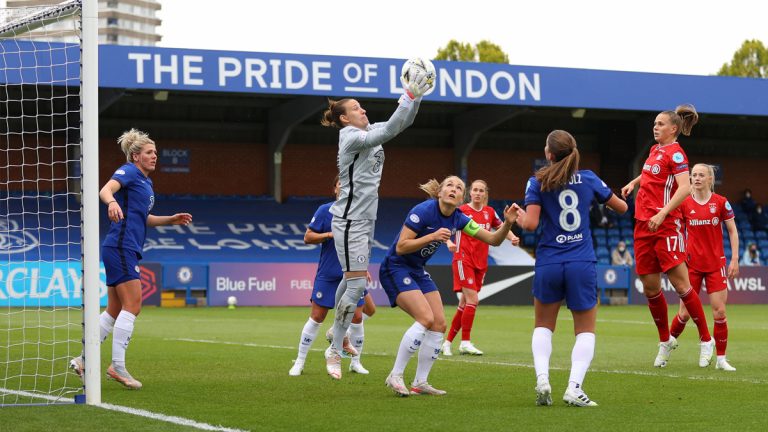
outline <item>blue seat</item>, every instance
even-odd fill
[[[634,233],[633,234],[633,230],[630,226],[629,228],[622,228],[620,232],[621,232],[621,236],[626,239],[629,238],[633,237]]]
[[[596,237],[599,236],[605,237],[607,235],[607,231],[605,228],[595,227],[591,229],[593,233]]]
[[[755,231],[755,237],[758,239],[768,239],[768,232],[767,232],[763,230],[757,230],[759,231]]]
[[[621,236],[621,232],[620,232],[619,228],[610,228],[607,230],[607,234],[609,237],[614,236]]]
[[[608,245],[607,240],[605,237],[599,236],[597,237],[595,237],[595,244],[599,247],[607,247]]]
[[[757,244],[760,249],[768,248],[768,240],[767,238],[757,239]]]
[[[606,257],[599,257],[597,260],[598,264],[611,265],[610,258]]]
[[[753,231],[752,230],[747,228],[743,230],[741,235],[740,237],[746,240],[753,240],[755,239],[755,235]]]
[[[618,222],[620,228],[624,229],[625,228],[629,228],[631,231],[633,227],[632,220],[627,218],[620,218]]]
[[[622,240],[623,239],[619,236],[609,236],[607,240],[609,248],[610,247],[611,248],[615,247],[618,243],[618,242]]]
[[[596,255],[598,258],[603,257],[609,258],[610,257],[610,253],[608,249],[604,247],[600,247],[596,248]]]

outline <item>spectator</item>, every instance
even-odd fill
[[[633,259],[626,246],[626,244],[623,240],[618,242],[617,246],[613,250],[611,256],[611,261],[612,265],[633,266]]]
[[[763,211],[763,206],[758,203],[755,207],[754,212],[750,216],[750,221],[753,230],[758,231],[763,231],[768,229],[768,217]]]
[[[760,253],[757,248],[757,246],[754,242],[750,242],[747,248],[744,253],[740,264],[744,266],[758,266],[762,265],[760,257]]]
[[[755,211],[756,207],[756,203],[752,197],[751,189],[747,188],[744,192],[743,197],[740,203],[741,207],[745,214],[751,217],[751,216]]]
[[[604,228],[609,228],[613,226],[612,221],[608,217],[605,205],[601,204],[596,201],[593,201],[590,210],[590,218],[592,226]]]

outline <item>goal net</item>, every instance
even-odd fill
[[[50,6],[0,8],[0,405],[70,403],[74,395],[83,392],[83,382],[68,369],[70,359],[81,354],[83,333],[81,211],[81,13],[80,0],[73,0]]]

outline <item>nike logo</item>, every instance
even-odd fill
[[[478,300],[483,300],[517,284],[533,276],[535,272],[531,271],[519,275],[488,284],[483,286],[482,289],[478,295]]]

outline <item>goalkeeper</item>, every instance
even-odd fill
[[[325,352],[327,373],[334,379],[341,379],[341,352],[344,337],[353,317],[356,306],[364,291],[373,238],[378,205],[378,190],[381,179],[385,157],[382,145],[396,136],[412,124],[418,111],[422,96],[431,88],[425,73],[417,73],[408,80],[401,79],[405,91],[401,97],[397,108],[388,121],[370,124],[365,111],[357,100],[348,98],[336,101],[330,100],[321,122],[322,126],[339,128],[339,147],[337,160],[340,180],[340,192],[338,198],[329,211],[333,214],[332,231],[336,250],[344,275],[336,291],[336,312],[333,328],[333,343]]]

